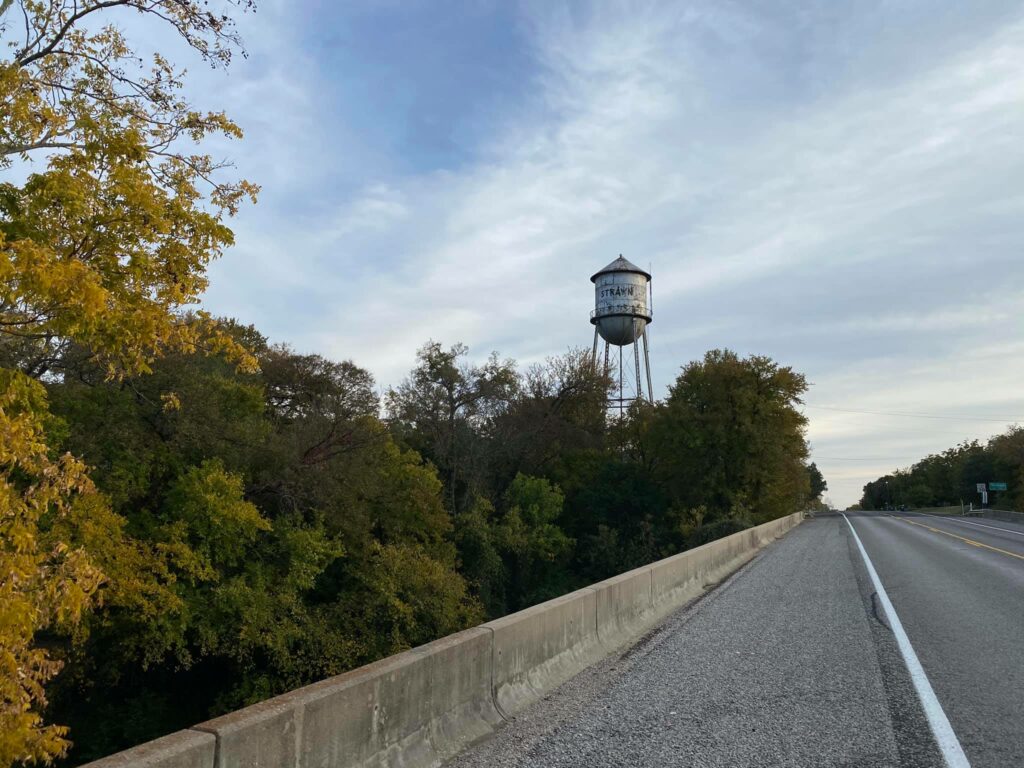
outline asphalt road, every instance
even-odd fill
[[[511,766],[944,766],[925,711],[845,519],[832,515],[809,519],[704,598],[684,608],[633,647],[589,669],[449,763],[460,768]],[[943,711],[972,766],[1024,766],[1024,527],[998,521],[862,513],[849,516],[897,613]]]
[[[877,515],[851,518],[872,560],[968,759],[975,766],[1024,766],[1024,527],[1012,523],[974,518],[942,518],[915,514]]]

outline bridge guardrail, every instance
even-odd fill
[[[1013,522],[1024,525],[1024,513],[1013,511],[979,507],[971,507],[949,506],[947,507],[934,507],[912,508],[906,511],[945,516],[975,516],[1008,522]]]
[[[1001,520],[1005,522],[1012,522],[1020,524],[1024,524],[1024,513],[1006,510],[990,509],[984,509],[984,516],[996,520]]]

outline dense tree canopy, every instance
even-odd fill
[[[978,483],[1001,482],[1007,483],[1007,490],[990,493],[990,506],[1015,511],[1024,511],[1024,428],[1013,426],[1002,434],[992,438],[984,445],[976,441],[964,442],[938,454],[929,455],[905,470],[898,470],[865,485],[860,505],[863,509],[872,510],[906,506],[920,508],[980,504],[981,498],[977,490]]]
[[[253,329],[224,322],[221,330],[252,351],[259,370],[241,370],[226,357],[179,352],[154,360],[149,373],[109,380],[102,360],[77,344],[68,346],[60,364],[65,376],[47,381],[49,442],[88,465],[94,487],[47,530],[48,539],[84,553],[106,579],[92,588],[101,599],[74,627],[52,622],[47,647],[66,668],[49,686],[49,717],[71,729],[74,761],[89,759],[540,601],[747,526],[792,512],[811,499],[802,420],[797,411],[803,378],[769,361],[717,351],[684,368],[665,403],[635,405],[623,420],[607,416],[608,378],[577,349],[520,372],[512,361],[470,365],[466,348],[428,344],[404,386],[389,393],[387,419],[381,415],[371,375],[353,362],[338,363],[270,344]],[[436,374],[431,349],[449,358],[443,373],[471,393],[500,382],[468,406],[453,410],[447,397],[429,397]],[[169,409],[161,395],[174,391],[178,404]]]

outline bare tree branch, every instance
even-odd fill
[[[43,41],[45,35],[42,31],[31,43],[15,55],[14,60],[17,65],[23,68],[51,53],[79,21],[94,12],[116,6],[133,5],[130,0],[106,0],[86,7],[70,16],[50,41],[39,50],[34,53],[28,53]]]

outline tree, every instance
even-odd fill
[[[197,301],[206,285],[205,266],[233,241],[224,220],[257,191],[249,182],[219,180],[224,164],[187,148],[213,133],[239,138],[242,131],[222,113],[201,113],[180,96],[183,75],[158,53],[147,73],[139,64],[126,37],[111,24],[99,27],[93,19],[118,10],[134,11],[178,31],[183,40],[211,63],[226,65],[238,42],[229,18],[209,12],[199,0],[61,0],[50,2],[4,0],[0,5],[0,36],[12,46],[12,56],[0,64],[0,100],[4,107],[0,130],[0,167],[9,167],[17,157],[34,169],[40,160],[46,167],[29,173],[23,185],[0,184],[0,335],[5,346],[17,345],[22,369],[34,376],[51,369],[68,339],[86,342],[109,363],[111,373],[144,370],[163,348],[229,349],[242,360],[246,355],[201,314],[186,322],[174,313],[177,308]]]
[[[480,490],[483,474],[481,448],[486,439],[484,432],[514,397],[519,387],[518,376],[512,361],[501,361],[494,352],[482,366],[471,365],[463,360],[469,349],[458,343],[446,350],[439,343],[430,341],[417,352],[418,365],[399,386],[388,390],[385,399],[386,410],[393,430],[438,467],[444,477],[451,511],[458,512]]]
[[[521,387],[505,409],[498,413],[494,425],[493,466],[495,487],[503,488],[509,484],[516,474],[545,475],[557,474],[562,463],[573,453],[603,448],[608,394],[613,384],[608,373],[593,365],[590,352],[584,349],[573,349],[561,355],[548,358],[544,363],[530,366],[523,374]]]
[[[1024,512],[1024,428],[1015,425],[1002,434],[990,439],[989,448],[994,458],[994,471],[997,475],[991,479],[1007,482],[1008,486],[1007,492],[1001,493],[997,500],[1001,508]]]
[[[648,563],[663,555],[678,552],[682,542],[675,529],[664,486],[651,471],[627,452],[612,447],[604,450],[575,454],[556,477],[566,496],[561,525],[569,536],[577,541],[573,570],[583,578],[583,583],[590,583]]]
[[[975,441],[965,441],[941,453],[927,456],[907,469],[897,470],[865,485],[860,504],[865,509],[882,509],[905,504],[917,507],[937,507],[958,505],[973,500],[980,501],[976,489],[978,483],[988,482],[998,475],[1012,477],[1021,470],[1019,459],[1014,459],[1014,443],[1019,440],[1018,430],[1012,428],[1008,432],[992,439],[987,446]],[[1009,490],[1008,503],[1014,503],[1014,490]]]
[[[811,488],[806,465],[805,418],[796,408],[808,386],[802,375],[761,355],[742,359],[729,350],[712,350],[701,361],[687,364],[671,388],[667,402],[651,430],[652,450],[659,454],[658,475],[669,491],[674,509],[685,510],[706,505],[709,523],[717,516],[744,517],[738,510],[750,510],[750,522],[762,522],[788,514],[806,502]]]
[[[96,468],[91,475],[113,509],[69,515],[58,536],[89,552],[108,578],[101,603],[83,621],[74,637],[49,638],[52,652],[66,655],[66,669],[51,685],[51,714],[71,726],[76,743],[70,759],[89,760],[478,623],[483,612],[458,571],[453,527],[435,468],[392,438],[378,417],[372,376],[351,362],[336,363],[268,344],[254,330],[223,324],[258,353],[261,371],[247,374],[217,356],[172,354],[155,361],[149,374],[108,381],[92,354],[76,355],[62,380],[48,383],[55,418],[61,420],[64,446]],[[181,406],[166,410],[158,395],[171,390],[179,395]]]
[[[66,750],[66,727],[44,724],[39,710],[46,702],[44,685],[60,668],[44,649],[32,646],[37,631],[44,627],[73,625],[77,622],[104,578],[84,551],[59,541],[47,546],[39,527],[45,517],[66,515],[74,505],[96,494],[82,463],[67,454],[55,461],[49,457],[45,443],[46,411],[44,391],[39,384],[13,372],[0,370],[0,567],[0,766],[20,761],[46,761]]]
[[[499,617],[508,613],[507,574],[499,549],[499,532],[497,526],[497,514],[494,506],[488,498],[478,495],[470,505],[460,515],[454,534],[459,560],[459,570],[481,602],[488,618]]]
[[[161,55],[156,55],[148,72],[140,68],[126,37],[113,26],[97,23],[106,14],[127,9],[176,30],[184,41],[211,63],[226,64],[238,41],[227,17],[210,13],[199,0],[0,0],[0,36],[10,54],[0,65],[0,169],[11,169],[16,159],[29,171],[22,183],[0,183],[0,364],[4,369],[0,378],[0,485],[3,489],[1,557],[6,566],[0,636],[0,766],[21,760],[48,761],[66,752],[65,731],[42,723],[43,685],[59,668],[43,650],[29,648],[34,633],[56,623],[76,623],[102,579],[85,550],[40,536],[43,517],[65,518],[78,500],[94,494],[81,465],[69,456],[51,460],[46,447],[53,425],[41,390],[30,380],[58,370],[69,344],[86,343],[112,378],[145,371],[165,351],[202,349],[228,353],[243,367],[254,363],[242,347],[201,312],[185,318],[176,310],[197,300],[206,284],[205,266],[233,241],[225,220],[257,189],[246,181],[220,181],[222,164],[187,147],[214,133],[237,138],[242,132],[221,113],[200,113],[179,95],[183,76]]]
[[[516,610],[566,592],[569,578],[566,563],[574,543],[557,525],[562,509],[564,498],[559,488],[543,478],[517,475],[505,494],[506,511],[497,527],[497,548],[504,559],[509,581],[510,609]]]
[[[827,483],[822,474],[813,461],[807,467],[807,471],[809,483],[809,501],[815,501],[820,500],[823,493],[828,490]]]

